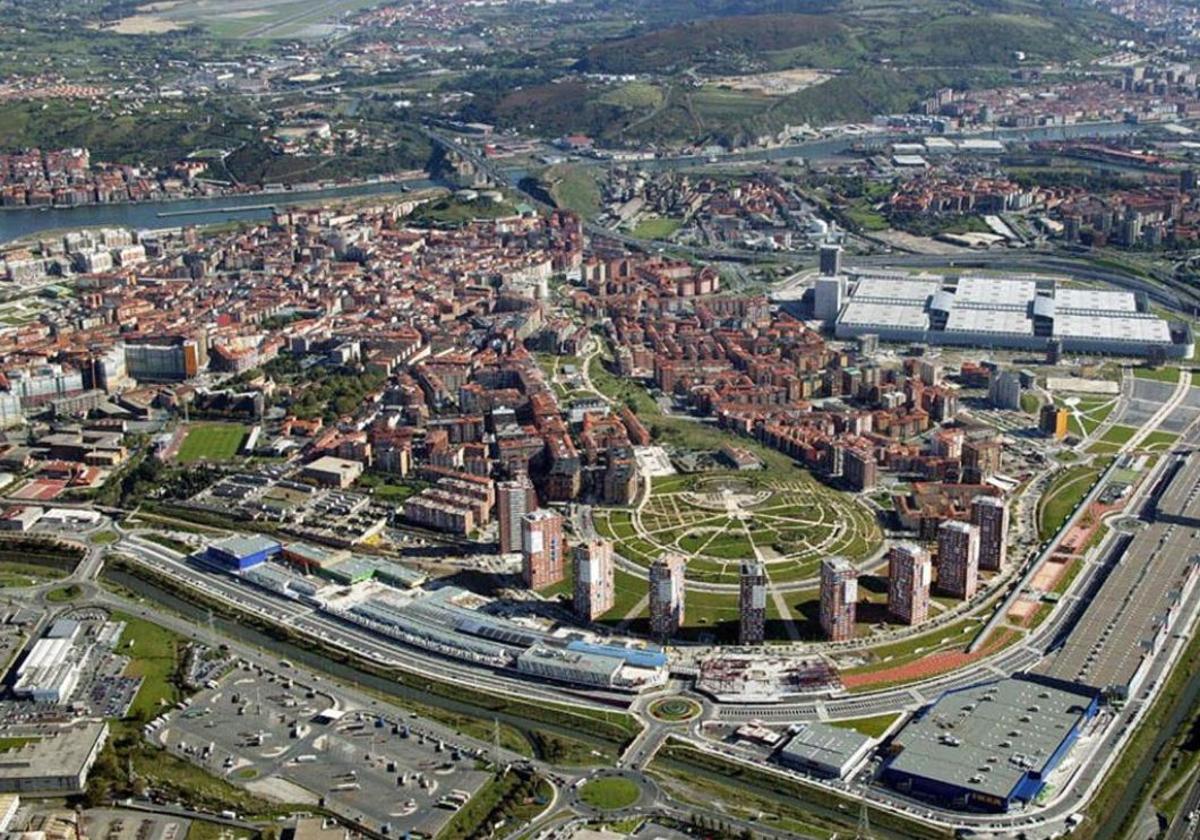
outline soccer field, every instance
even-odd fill
[[[229,459],[236,456],[247,434],[246,427],[239,424],[223,423],[202,423],[190,425],[188,433],[179,450],[176,460],[180,463],[190,463],[202,460],[216,461]]]

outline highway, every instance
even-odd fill
[[[378,635],[358,626],[341,622],[298,602],[279,597],[242,580],[201,568],[188,562],[184,556],[132,533],[121,540],[119,547],[143,565],[207,596],[224,601],[269,623],[281,624],[322,644],[370,659],[384,666],[400,668],[438,680],[454,681],[519,697],[594,708],[598,711],[629,704],[629,695],[620,692],[586,691],[545,686],[524,676],[504,675],[457,660],[443,658]]]
[[[1024,589],[1028,586],[1045,563],[1055,552],[1061,535],[1069,532],[1078,523],[1101,494],[1109,476],[1116,470],[1119,457],[1115,459],[1097,480],[1091,490],[1075,509],[1065,524],[1028,566],[1025,572],[1004,603],[995,613],[969,646],[968,651],[975,652],[985,644],[990,635],[1004,619]],[[1159,408],[1149,422],[1119,448],[1118,455],[1135,450],[1147,436],[1163,422],[1169,414],[1183,402],[1191,385],[1191,372],[1183,371],[1171,398]],[[1122,390],[1128,380],[1133,377],[1125,376],[1122,381]],[[1109,417],[1118,414],[1116,408]]]
[[[1188,785],[1188,791],[1174,818],[1171,822],[1165,835],[1166,840],[1189,840],[1197,835],[1198,824],[1200,820],[1192,818],[1200,809],[1200,779],[1193,779]]]
[[[1169,278],[1159,277],[1156,282],[1127,271],[1086,261],[1086,256],[1051,250],[1025,249],[1004,249],[981,251],[965,251],[960,255],[890,254],[854,257],[850,262],[859,267],[932,268],[959,267],[1063,274],[1080,279],[1104,282],[1131,291],[1144,293],[1150,300],[1170,310],[1191,313],[1200,312],[1200,293]],[[527,192],[518,185],[525,170],[516,173],[505,171],[472,147],[445,132],[425,126],[427,136],[471,163],[476,170],[494,181],[521,190],[527,199],[544,209],[550,209],[541,199]],[[670,244],[669,249],[699,260],[753,262],[764,259],[807,267],[816,263],[813,253],[778,253],[736,248],[709,248]],[[608,240],[644,252],[663,251],[664,243],[640,239],[584,220],[584,231],[595,238]],[[760,153],[769,157],[788,157],[809,150],[809,154],[833,151],[826,140],[800,145],[785,150],[771,150]],[[654,164],[670,167],[679,163],[668,159]],[[747,156],[722,156],[726,161]],[[848,146],[850,141],[840,141],[839,149]],[[1103,123],[1094,127],[1102,130]]]
[[[285,600],[240,580],[197,567],[185,557],[138,534],[119,530],[117,548],[138,564],[204,596],[233,604],[243,612],[307,637],[332,650],[339,650],[434,679],[527,701],[576,706],[597,711],[629,706],[631,698],[623,693],[572,689],[436,656],[342,622],[298,602]],[[818,696],[777,704],[717,704],[704,701],[705,719],[731,723],[758,721],[778,725],[813,719],[864,717],[918,708],[947,690],[1042,667],[1051,667],[1069,646],[1061,643],[1096,631],[1077,616],[1080,593],[1091,593],[1107,570],[1100,561],[1088,561],[1059,607],[1022,641],[955,672],[905,686],[854,695]],[[1150,693],[1108,713],[1107,725],[1076,751],[1074,773],[1056,786],[1053,799],[1032,814],[970,815],[913,802],[892,791],[859,783],[819,783],[788,771],[776,771],[800,781],[871,801],[874,805],[945,827],[972,827],[981,832],[1011,837],[1019,831],[1044,836],[1062,828],[1068,815],[1083,808],[1154,694]],[[1141,291],[1162,305],[1177,309],[1192,305],[1169,289],[1120,271],[1088,266],[1049,253],[1004,251],[970,255],[961,261],[966,269],[978,266],[1067,273]],[[761,757],[711,743],[695,728],[672,727],[652,720],[639,698],[630,710],[646,727],[621,756],[621,770],[645,781],[642,773],[666,738],[673,734],[729,760],[744,760],[761,768]],[[100,589],[94,582],[105,551],[91,545],[72,579],[85,588],[84,602],[134,612],[188,636],[215,642],[229,640],[176,616]],[[1157,687],[1180,652],[1197,614],[1198,594],[1193,587],[1181,607],[1176,638],[1162,645],[1146,666],[1142,685]],[[1171,396],[1122,450],[1131,451],[1183,401],[1192,379],[1185,371]],[[1002,622],[1010,604],[1052,550],[1049,546],[1026,568],[1024,576],[971,647],[980,650],[988,633]],[[890,256],[855,260],[859,264],[910,267],[945,266],[946,257]],[[587,774],[538,765],[540,770],[573,784]],[[1163,463],[1153,477],[1142,483],[1129,508],[1144,504]],[[658,812],[671,812],[660,789],[644,787]],[[1101,490],[1100,481],[1060,532],[1071,526]],[[239,656],[243,650],[264,662],[264,654],[238,642]],[[377,706],[381,701],[363,693],[354,700]],[[1094,557],[1103,557],[1114,539],[1111,534]],[[1176,552],[1181,548],[1173,536],[1163,545]],[[566,796],[561,807],[579,808],[579,803]],[[453,143],[455,149],[470,159],[470,153]],[[1198,440],[1191,434],[1184,439],[1190,445]],[[588,231],[611,237],[610,231]],[[725,252],[711,258],[729,259]],[[1188,797],[1200,797],[1194,787]]]
[[[304,604],[286,600],[237,579],[193,566],[181,555],[135,532],[119,528],[116,549],[143,565],[207,596],[226,600],[246,612],[312,637],[322,644],[360,654],[386,665],[504,695],[562,705],[582,705],[599,710],[630,705],[629,694],[575,690],[480,668],[413,649],[320,614]],[[911,685],[857,695],[817,696],[790,703],[741,705],[703,703],[705,719],[730,723],[756,720],[777,725],[805,720],[860,717],[915,709],[949,689],[967,686],[990,678],[1028,671],[1042,663],[1054,640],[1077,629],[1074,607],[1095,582],[1104,565],[1095,558],[1086,564],[1057,610],[1022,642],[977,661],[965,669]],[[1001,816],[965,815],[910,801],[892,791],[858,783],[824,785],[847,796],[869,798],[873,804],[942,825],[970,825],[981,831],[1009,836],[1017,830],[1048,834],[1080,806],[1104,774],[1105,756],[1115,753],[1148,699],[1140,696],[1115,715],[1096,743],[1081,747],[1076,772],[1053,801],[1038,813]],[[649,697],[636,699],[630,711],[646,728],[621,757],[620,766],[636,773],[644,770],[666,738],[673,735],[704,749],[716,749],[725,760],[751,760],[734,748],[713,745],[696,727],[682,729],[657,722],[644,711]],[[70,580],[85,587],[84,602],[135,612],[192,637],[209,633],[194,623],[101,590],[92,581],[100,569],[105,548],[87,544],[84,559]],[[1177,406],[1191,379],[1186,373],[1170,399],[1162,405],[1130,445],[1141,439]],[[1158,685],[1166,666],[1178,652],[1180,640],[1159,652],[1144,677],[1144,685]],[[1141,505],[1155,483],[1156,473],[1141,484],[1128,509]],[[1190,617],[1196,612],[1194,591],[1183,612]],[[823,784],[781,771],[806,784]],[[1193,445],[1198,438],[1190,433],[1182,445]],[[1094,556],[1104,557],[1105,545]],[[379,702],[364,694],[365,702]]]
[[[383,663],[398,665],[444,680],[457,680],[469,685],[490,687],[500,693],[528,698],[532,696],[559,703],[575,701],[579,693],[572,693],[569,701],[561,689],[545,688],[497,676],[469,666],[436,660],[415,651],[356,633],[333,622],[326,622],[301,605],[280,602],[279,598],[219,574],[195,570],[168,549],[130,534],[120,544],[123,550],[157,571],[170,573],[181,582],[202,588],[208,594],[229,598],[240,607],[265,618],[269,617],[297,631],[315,634],[325,644],[362,652]],[[1007,649],[997,656],[970,669],[909,687],[856,697],[849,696],[799,704],[772,706],[719,706],[714,709],[716,719],[727,721],[760,720],[770,723],[784,723],[819,717],[855,717],[909,709],[928,701],[945,689],[973,684],[989,676],[1026,670],[1039,660],[1042,653],[1025,645]],[[637,769],[645,766],[669,731],[644,714],[638,716],[650,730],[634,742],[622,758],[622,766]],[[879,807],[898,807],[891,793],[871,789],[859,793],[876,797]],[[1061,610],[1044,627],[1044,634],[1054,633],[1064,616]],[[173,625],[187,633],[197,628],[183,621]],[[949,811],[945,819],[958,818]]]
[[[502,748],[498,757],[505,763],[531,766],[550,782],[555,792],[553,803],[537,821],[543,824],[565,809],[595,816],[595,810],[579,802],[574,792],[579,784],[596,775],[617,773],[635,781],[644,793],[635,806],[605,815],[610,819],[643,816],[661,816],[686,821],[695,814],[732,825],[735,831],[753,830],[756,835],[781,840],[798,836],[794,833],[734,817],[715,809],[676,801],[640,770],[645,763],[638,761],[634,770],[594,771],[587,768],[560,767]],[[82,599],[60,609],[60,613],[70,612],[84,603],[145,618],[177,634],[215,647],[224,643],[233,655],[268,672],[280,672],[283,667],[277,654],[260,649],[237,638],[156,607],[143,600],[133,600],[99,587],[82,576],[98,572],[98,563],[90,562],[85,568],[82,564],[72,577],[86,587]],[[346,710],[359,709],[398,718],[408,718],[408,711],[354,684],[290,660],[286,673],[305,684],[328,685]],[[494,750],[491,744],[463,734],[426,718],[412,724],[415,731],[451,743],[462,744],[490,758]],[[294,627],[305,612],[300,608],[281,609],[280,601],[247,588],[234,594],[240,606],[269,603],[280,623]],[[173,554],[169,550],[128,533],[119,544],[122,551],[135,553],[159,570],[162,554]],[[629,747],[635,751],[649,742],[653,746],[646,754],[647,762],[671,726],[663,725],[648,731],[650,738],[637,738]],[[551,695],[524,684],[518,686],[522,699],[539,698],[568,703],[562,695]],[[477,669],[461,683],[477,688],[482,684]],[[174,563],[174,567],[186,573],[188,568]],[[407,670],[411,664],[407,655],[403,664]],[[101,548],[89,553],[100,557]]]

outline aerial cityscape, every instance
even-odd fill
[[[1200,835],[1200,181],[1200,7],[1188,0],[335,0],[0,1],[0,834],[4,840],[783,840],[787,838],[1190,838]]]

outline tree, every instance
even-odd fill
[[[109,786],[108,781],[98,774],[93,772],[87,783],[83,796],[83,803],[86,808],[93,808],[98,807],[106,803],[108,798]]]

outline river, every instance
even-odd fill
[[[365,183],[321,190],[257,193],[150,202],[82,206],[69,208],[0,209],[0,243],[33,235],[44,231],[98,227],[118,227],[138,230],[197,225],[208,225],[231,221],[256,221],[270,218],[273,206],[283,206],[332,199],[401,193],[403,188],[418,189],[438,186],[433,180],[418,180]]]
[[[906,132],[816,139],[790,145],[718,156],[718,163],[742,161],[774,161],[798,158],[817,160],[838,157],[848,153],[853,145],[860,142],[867,145],[920,140],[927,136],[931,136],[931,132]],[[992,139],[1004,141],[1031,141],[1113,137],[1136,133],[1146,127],[1126,123],[1103,122],[1064,126],[1000,129],[983,133],[975,132],[966,134],[954,133],[942,135],[949,139]],[[668,158],[638,164],[653,169],[663,169],[683,163],[690,165],[707,162],[706,158],[693,156],[686,158]]]
[[[272,206],[285,206],[324,200],[399,193],[402,186],[419,189],[440,185],[427,179],[401,182],[369,183],[313,191],[260,193],[154,202],[86,206],[69,208],[0,209],[0,244],[46,231],[98,227],[119,227],[137,230],[176,227],[188,224],[201,226],[233,221],[260,221],[270,218]],[[790,146],[720,156],[720,163],[801,157],[812,160],[842,155],[855,141],[878,142],[897,140],[898,136],[870,135],[862,138],[846,137],[809,141]],[[1122,123],[1096,123],[1061,127],[999,130],[974,136],[1006,140],[1033,140],[1115,136],[1137,131],[1140,127]],[[658,170],[705,163],[704,157],[655,159],[637,164],[647,169]],[[507,173],[514,184],[527,173],[521,169]]]

